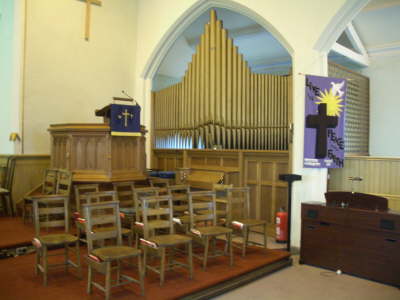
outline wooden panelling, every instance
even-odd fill
[[[44,175],[44,170],[50,166],[50,155],[2,155],[0,160],[4,161],[8,160],[9,172],[7,176],[8,181],[5,186],[11,191],[13,200],[14,210],[15,212],[15,205],[21,201],[22,201],[24,195],[36,187],[43,181]]]
[[[400,173],[400,158],[391,158],[364,156],[349,156],[345,158],[344,168],[340,169],[329,169],[330,178],[328,182],[328,191],[352,191],[373,194],[388,198],[389,202],[389,208],[400,211],[400,186],[398,182],[398,176]],[[348,178],[350,177],[361,177],[363,181],[355,181],[353,184]]]
[[[94,123],[96,124],[52,124],[49,129],[51,136],[51,166],[54,168],[66,169],[73,172],[73,182],[106,182],[119,181],[140,180],[145,178],[146,161],[145,156],[145,131],[142,127],[142,136],[111,136],[109,124]]]
[[[287,183],[278,180],[278,174],[289,173],[289,156],[288,151],[269,151],[235,150],[181,150],[153,149],[153,168],[172,171],[182,167],[188,168],[217,170],[224,171],[229,173],[229,183],[233,183],[236,186],[248,186],[251,188],[250,209],[251,217],[260,218],[267,221],[269,226],[268,232],[271,236],[275,235],[275,213],[282,207],[287,208]],[[178,162],[187,161],[182,166]],[[167,161],[173,161],[168,164]]]

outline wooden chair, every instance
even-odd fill
[[[106,300],[110,299],[111,288],[127,284],[134,282],[140,284],[141,294],[144,295],[144,284],[142,263],[141,254],[141,250],[122,245],[121,224],[120,220],[119,205],[119,201],[109,201],[111,202],[88,203],[82,205],[85,225],[88,249],[88,280],[87,291],[90,295],[93,286],[105,292],[105,296]],[[138,257],[138,267],[139,279],[135,279],[131,277],[121,273],[121,264],[126,259],[130,259]],[[116,245],[97,248],[94,248],[94,241],[104,241],[106,239],[116,239]],[[93,280],[93,270],[105,275],[105,282],[104,286]],[[112,270],[116,270],[117,278],[115,284],[112,284]],[[110,229],[106,231],[96,231],[97,226],[105,226]]]
[[[81,218],[83,215],[83,213],[81,208],[82,204],[85,204],[87,200],[87,193],[94,193],[99,192],[99,184],[80,184],[74,186],[75,200],[75,206],[76,210],[74,214],[75,223],[77,231],[77,236],[81,239],[79,240],[85,243],[86,243],[86,239],[81,238],[82,233],[86,232],[85,231],[84,225],[77,219]]]
[[[65,259],[63,264],[65,267],[65,271],[68,271],[68,266],[70,265],[77,268],[79,277],[81,277],[81,270],[79,248],[79,238],[73,235],[69,234],[69,196],[65,195],[61,196],[49,195],[36,198],[32,198],[33,204],[33,212],[35,228],[35,237],[32,242],[36,249],[36,255],[35,272],[37,275],[39,271],[43,273],[44,286],[47,285],[48,268],[54,266],[60,266],[60,264],[49,265],[48,262],[48,247],[63,246],[65,250],[63,254],[52,254],[55,255],[64,255]],[[41,227],[45,227],[48,229],[54,227],[63,227],[65,233],[41,235]],[[75,250],[77,263],[73,263],[69,258],[69,245],[75,244]]]
[[[160,188],[159,193],[161,194],[165,194],[168,192],[168,188],[170,185],[171,179],[166,178],[154,177],[148,177],[148,181],[149,181],[151,187],[156,187]]]
[[[168,193],[172,198],[172,202],[173,212],[174,217],[180,217],[185,215],[185,212],[188,212],[189,208],[188,203],[188,194],[190,191],[190,186],[188,185],[175,185],[167,187]]]
[[[135,217],[135,222],[133,225],[132,229],[135,235],[135,242],[136,248],[139,244],[139,237],[142,236],[143,238],[143,224],[142,217],[141,202],[138,200],[142,197],[146,197],[159,196],[160,187],[144,187],[142,188],[138,188],[134,189],[134,195]],[[156,220],[152,220],[151,225],[149,226],[157,225]]]
[[[115,201],[119,202],[117,194],[115,191],[104,191],[102,192],[96,192],[86,193],[86,203],[97,203]],[[133,231],[129,228],[125,228],[121,227],[121,232],[122,236],[127,237],[129,246],[132,246],[133,236]],[[115,229],[109,226],[98,226],[93,229],[98,232],[103,231],[113,230]],[[123,218],[124,214],[121,214],[122,219]]]
[[[117,192],[118,198],[120,202],[120,211],[126,216],[122,220],[122,226],[126,228],[132,228],[135,220],[135,216],[134,197],[133,192],[135,188],[135,184],[132,180],[128,182],[119,182],[113,183],[113,190]]]
[[[167,270],[176,267],[186,267],[189,271],[189,276],[191,280],[193,276],[192,253],[192,238],[184,235],[175,234],[173,221],[172,204],[172,198],[169,194],[165,196],[157,196],[140,198],[142,208],[144,239],[141,239],[141,245],[144,251],[144,261],[145,271],[148,269],[160,274],[160,285],[164,284],[166,261],[166,250],[168,247],[170,255],[167,265]],[[187,246],[188,262],[186,264],[173,260],[174,253],[176,248],[183,245]],[[147,255],[149,252],[161,257],[160,267],[159,268],[147,265]],[[157,230],[161,230],[168,230],[168,234],[158,234]],[[159,221],[156,223],[151,223],[155,219]]]
[[[240,236],[242,239],[242,256],[245,256],[247,246],[250,242],[252,244],[263,245],[266,249],[267,245],[267,224],[265,220],[261,220],[250,218],[250,187],[232,187],[227,189],[227,197],[228,201],[227,210],[227,220],[226,225],[233,229],[234,236]],[[249,236],[251,232],[257,232],[253,230],[256,227],[263,227],[264,244],[261,244],[254,241],[249,241]]]
[[[228,189],[233,187],[233,184],[213,184],[213,191],[215,191],[216,195],[216,199],[217,211],[216,209],[217,217],[217,223],[221,225],[225,226],[227,221],[228,205]]]
[[[1,204],[1,209],[6,216],[12,216],[14,215],[13,210],[13,204],[11,198],[11,194],[9,190],[5,189],[0,187],[0,199],[2,203]]]
[[[211,240],[213,240],[213,256],[221,255],[221,251],[215,251],[215,242],[217,237],[222,236],[226,238],[224,255],[229,249],[230,265],[231,267],[233,264],[232,237],[232,229],[221,226],[217,226],[216,215],[216,196],[214,191],[198,191],[188,193],[189,199],[190,233],[193,237],[194,241],[204,246],[204,252],[203,256],[194,255],[195,257],[203,260],[203,268],[205,271],[207,264],[207,260],[209,256],[209,245]],[[201,227],[199,223],[204,223]],[[205,201],[207,197],[209,201]]]
[[[72,182],[72,174],[69,170],[55,169],[45,169],[45,175],[43,183],[41,184],[42,188],[41,193],[34,195],[28,194],[28,196],[24,197],[23,204],[23,219],[25,223],[28,215],[30,215],[30,211],[32,207],[32,197],[37,198],[41,196],[52,195],[70,195],[70,193]]]

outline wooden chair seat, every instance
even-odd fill
[[[79,237],[69,234],[47,234],[49,235],[38,236],[37,238],[39,239],[42,244],[50,246],[51,245],[57,245],[68,244],[77,242],[78,238]]]
[[[141,254],[141,250],[126,246],[107,246],[109,247],[104,247],[96,249],[94,249],[91,253],[99,258],[103,261],[111,261],[115,260],[122,259],[139,256]]]
[[[205,227],[197,227],[196,230],[200,232],[201,236],[210,236],[223,235],[228,233],[232,233],[232,229],[226,227],[218,226],[209,226]]]
[[[174,234],[170,234],[166,235],[160,235],[152,237],[149,240],[156,243],[156,244],[161,247],[168,246],[166,247],[171,246],[189,243],[191,242],[192,238],[184,235]]]
[[[103,232],[116,230],[115,227],[111,227],[107,226],[109,227],[103,227],[93,228],[93,232]],[[121,228],[121,234],[124,235],[131,234],[132,230],[127,228]]]
[[[150,230],[154,229],[169,228],[169,221],[167,220],[150,220],[148,224]],[[143,228],[140,226],[136,226],[136,228],[141,229]]]
[[[267,222],[263,220],[251,219],[234,219],[235,222],[237,222],[241,223],[245,226],[250,226],[265,225],[266,223]]]

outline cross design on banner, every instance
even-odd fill
[[[128,118],[130,118],[132,120],[134,116],[132,113],[128,112],[128,109],[125,109],[124,113],[123,111],[119,116],[118,114],[118,119],[120,119],[124,118],[124,127],[128,127]]]
[[[338,116],[327,116],[327,106],[324,102],[318,105],[318,115],[308,115],[306,119],[306,128],[314,128],[317,130],[316,141],[316,149],[315,158],[325,158],[327,154],[327,128],[335,128],[338,124]]]

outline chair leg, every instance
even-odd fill
[[[64,265],[65,271],[66,272],[68,272],[69,260],[69,253],[68,244],[64,244],[64,261],[65,267]]]
[[[147,247],[145,246],[141,247],[143,248],[143,276],[145,276],[147,272]]]
[[[209,238],[207,235],[205,238],[204,252],[203,261],[203,270],[205,270],[207,265],[208,254],[209,244]]]
[[[192,241],[191,241],[187,244],[188,252],[188,261],[189,269],[190,279],[193,279],[193,267],[192,250]]]
[[[40,248],[36,248],[35,259],[35,275],[38,275],[39,271],[39,267],[41,254],[41,250]]]
[[[43,266],[43,282],[44,286],[47,286],[47,281],[48,263],[47,250],[47,246],[43,246],[42,258]]]
[[[138,255],[138,263],[139,281],[141,291],[141,295],[144,296],[144,273],[142,259],[141,255]]]
[[[88,265],[88,280],[87,289],[87,293],[90,294],[92,293],[92,268],[89,262]]]
[[[105,299],[108,300],[110,299],[111,289],[111,262],[106,262],[106,270],[105,287]]]
[[[161,249],[161,256],[160,273],[160,286],[163,285],[164,281],[165,271],[166,253],[166,249],[167,248],[163,247]]]
[[[246,253],[247,243],[248,245],[248,239],[249,231],[247,227],[244,227],[243,229],[243,233],[242,250],[242,256],[245,257]]]
[[[82,279],[82,271],[80,255],[80,244],[79,237],[75,245],[76,263],[77,267],[78,277],[80,279]]]
[[[233,253],[232,238],[232,233],[229,233],[227,239],[228,237],[229,246],[229,250],[230,262],[230,266],[233,266]]]
[[[267,224],[265,224],[264,227],[264,248],[267,248]]]
[[[120,282],[121,276],[121,264],[120,260],[117,260],[117,284],[121,283]]]

